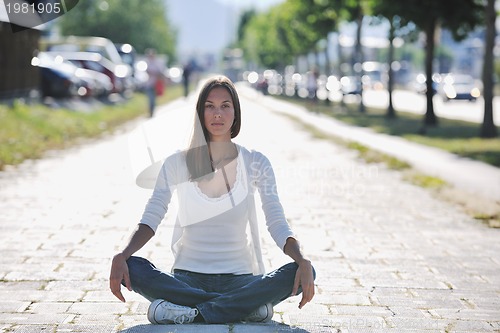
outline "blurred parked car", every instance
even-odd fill
[[[42,37],[39,41],[40,51],[63,52],[87,52],[98,53],[113,63],[118,64],[122,62],[122,59],[116,45],[111,40],[102,37],[86,36],[63,36],[59,37]]]
[[[43,68],[42,71],[42,88],[45,92],[45,96],[55,83],[50,80],[57,80],[53,78],[56,72],[59,73],[59,78],[63,74],[74,83],[73,85],[77,86],[76,93],[75,95],[82,97],[100,97],[109,95],[112,90],[112,84],[110,78],[104,74],[95,71],[82,68],[64,59],[60,56],[52,56],[44,52],[40,52],[32,60],[32,64],[41,68]],[[53,95],[56,93],[50,93]]]
[[[380,90],[385,88],[387,80],[388,80],[387,75],[387,65],[383,64],[383,63],[371,61],[368,61],[363,63],[362,67],[363,71],[362,81],[364,86],[362,87],[376,90]]]
[[[42,54],[40,54],[32,59],[31,64],[34,66],[39,68],[41,80],[40,83],[40,90],[43,97],[54,97],[58,98],[65,97],[75,97],[82,93],[85,89],[85,82],[76,77],[74,73],[74,68],[70,65],[61,63],[57,63],[51,58]]]
[[[137,53],[134,47],[130,44],[121,44],[115,43],[115,46],[117,50],[120,55],[122,61],[127,64],[133,68],[136,62]]]
[[[97,71],[87,69],[74,65],[75,69],[75,75],[79,78],[85,81],[87,84],[86,86],[88,91],[86,96],[99,97],[103,97],[107,96],[113,92],[113,85],[111,79],[106,75]]]
[[[444,77],[439,92],[442,97],[444,101],[455,100],[463,100],[476,101],[477,98],[480,97],[480,88],[472,76],[468,75],[460,74],[449,74]]]
[[[427,90],[426,81],[426,75],[422,73],[421,73],[417,75],[413,84],[413,88],[418,94],[422,94],[425,95]],[[432,81],[433,95],[436,94],[436,93],[441,82],[441,75],[436,73],[432,75]]]
[[[121,57],[123,63],[127,64],[131,70],[131,80],[133,84],[135,90],[141,90],[148,80],[148,76],[146,72],[147,65],[143,59],[141,60],[145,64],[138,64],[139,58],[136,49],[132,45],[128,43],[124,44],[114,43]]]
[[[319,75],[318,80],[318,88],[316,94],[319,100],[335,100],[340,93],[341,89],[341,84],[337,77],[333,75]]]
[[[360,95],[361,93],[361,82],[359,77],[355,76],[345,76],[340,79],[341,89],[343,95]]]
[[[133,89],[132,72],[129,65],[123,64],[124,63],[116,64],[110,61],[99,53],[87,52],[72,52],[50,51],[46,53],[54,57],[59,56],[77,66],[82,68],[99,72],[108,76],[110,79],[113,86],[112,92],[117,93],[122,93],[129,89]]]

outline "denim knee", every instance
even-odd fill
[[[132,256],[127,260],[127,264],[131,281],[136,280],[141,277],[143,278],[146,276],[150,275],[152,271],[157,268],[148,260],[141,257]]]
[[[133,270],[137,268],[143,268],[146,266],[152,266],[154,269],[155,267],[151,262],[144,258],[135,256],[132,256],[127,259],[127,264],[129,268],[129,270],[131,269]]]
[[[291,285],[293,285],[295,280],[295,276],[298,268],[299,267],[297,263],[293,262],[286,264],[280,268],[276,271],[287,272],[286,275],[288,280]],[[314,267],[312,265],[313,276],[314,281],[316,278],[316,271]],[[302,293],[302,288],[300,285],[296,293],[298,294]]]
[[[279,269],[280,270],[287,271],[289,270],[294,272],[295,273],[298,268],[299,267],[297,263],[293,262],[286,264]],[[316,278],[316,271],[314,267],[315,266],[312,266],[313,274],[314,281]]]

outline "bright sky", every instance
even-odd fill
[[[281,3],[285,1],[286,0],[217,0],[218,2],[236,7],[245,8],[249,8],[254,7],[258,9],[266,9],[273,5]]]
[[[168,10],[169,18],[178,31],[178,50],[181,55],[210,52],[218,52],[230,42],[234,37],[239,18],[238,13],[247,8],[255,8],[258,10],[266,10],[271,6],[284,2],[286,0],[206,0],[202,1],[196,0],[165,0],[167,4]],[[197,10],[193,11],[196,6]]]

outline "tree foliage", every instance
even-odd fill
[[[128,43],[134,46],[141,54],[148,48],[155,48],[158,53],[167,54],[171,60],[175,53],[175,32],[166,20],[166,9],[162,0],[149,0],[145,1],[127,0],[88,0],[80,2],[76,10],[72,10],[62,17],[60,24],[62,35],[93,36],[106,37],[116,43]]]
[[[243,41],[242,45],[245,52],[254,61],[260,65],[267,67],[279,68],[292,63],[295,57],[315,51],[318,41],[327,37],[328,33],[334,30],[338,18],[336,9],[331,6],[331,1],[313,0],[306,0],[302,1],[288,0],[272,8],[267,12],[254,15],[245,27],[243,35]]]
[[[261,66],[280,69],[294,61],[292,53],[287,39],[282,34],[283,30],[279,18],[280,12],[278,7],[266,13],[253,16],[247,24],[243,37],[242,46],[246,59]]]

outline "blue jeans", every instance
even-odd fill
[[[127,260],[132,289],[150,301],[157,299],[163,299],[172,303],[198,309],[205,322],[210,323],[227,323],[240,321],[262,305],[269,303],[275,305],[291,296],[296,272],[298,266],[295,262],[287,264],[276,270],[264,275],[244,274],[240,275],[228,274],[207,274],[197,273],[181,270],[174,270],[174,273],[169,273],[158,270],[152,263],[143,258],[133,256]],[[297,293],[301,293],[301,287]]]
[[[148,108],[150,117],[153,117],[156,105],[156,97],[157,99],[156,91],[154,86],[150,87],[146,87],[145,92],[148,98]]]

